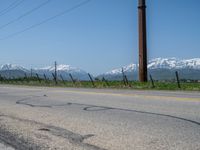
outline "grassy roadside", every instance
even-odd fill
[[[61,81],[59,80],[56,85],[55,82],[51,80],[42,80],[44,79],[39,80],[32,78],[34,79],[16,79],[6,80],[0,81],[0,84],[5,84],[20,85],[37,86],[56,87],[68,87],[87,88],[104,88],[123,89],[132,89],[151,90],[174,90],[193,91],[200,91],[200,83],[181,83],[181,88],[178,88],[178,86],[176,82],[156,82],[154,83],[155,87],[153,87],[151,82],[143,83],[141,83],[137,81],[131,81],[127,84],[123,84],[125,83],[122,81],[94,81],[94,85],[89,81],[77,81],[74,83],[70,81]]]

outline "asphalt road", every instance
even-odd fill
[[[129,90],[82,89],[62,88],[27,87],[19,86],[0,85],[0,140],[16,149],[22,150],[33,149],[53,149],[76,150],[200,150],[200,93],[196,92],[139,91]],[[2,147],[0,143],[0,149]]]
[[[0,150],[13,150],[15,149],[3,143],[0,143]],[[1,141],[0,140],[0,142],[1,142]]]

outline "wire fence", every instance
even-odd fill
[[[177,70],[174,74],[174,80],[168,80],[162,81],[154,80],[154,78],[150,73],[149,77],[149,81],[144,83],[142,83],[136,80],[129,80],[126,75],[122,68],[121,79],[122,80],[109,80],[105,78],[107,77],[102,76],[101,78],[95,77],[88,73],[88,79],[80,79],[76,76],[71,73],[66,73],[65,75],[57,73],[57,72],[52,73],[51,76],[44,73],[45,74],[33,73],[32,71],[30,75],[26,73],[22,76],[17,77],[11,74],[7,75],[1,75],[0,73],[0,83],[3,84],[7,84],[26,85],[47,86],[53,86],[72,87],[76,87],[97,88],[117,88],[138,89],[151,89],[180,90],[200,90],[200,82],[191,80],[190,81],[183,79],[181,79]]]

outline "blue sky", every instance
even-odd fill
[[[20,31],[32,25],[40,22],[65,10],[75,6],[85,0],[52,0],[47,4],[36,11],[18,21],[9,25],[4,28],[0,29],[0,47],[1,51],[0,60],[0,64],[11,63],[22,65],[26,67],[42,67],[48,65],[52,65],[55,60],[60,64],[68,64],[85,70],[94,74],[102,73],[114,68],[138,62],[138,29],[137,6],[137,0],[91,0],[87,4],[53,20],[13,37],[6,39],[3,38],[15,32]],[[148,58],[165,57],[190,58],[200,57],[200,0],[147,0]],[[2,11],[17,0],[0,0],[0,27],[5,24],[15,19],[30,10],[31,10],[47,0],[24,0],[19,6],[4,14]]]

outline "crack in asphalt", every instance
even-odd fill
[[[84,143],[84,140],[93,136],[94,136],[93,134],[83,135],[81,135],[77,133],[75,133],[66,129],[54,126],[45,124],[40,122],[35,121],[26,119],[23,119],[15,117],[2,114],[0,114],[0,118],[4,118],[3,117],[22,122],[26,123],[30,123],[41,126],[42,127],[37,130],[40,130],[42,132],[47,132],[55,136],[61,137],[66,139],[73,144],[77,145],[83,148],[90,150],[107,150],[97,146],[86,143]],[[28,143],[26,139],[25,141],[21,135],[20,137],[6,130],[0,126],[0,140],[1,140],[15,148],[17,150],[37,149],[42,149],[42,147],[33,143],[32,143],[29,141]]]
[[[192,120],[181,117],[170,115],[158,113],[143,111],[135,110],[131,109],[127,109],[112,107],[102,106],[86,104],[78,103],[74,103],[70,102],[62,104],[56,104],[46,105],[42,105],[32,104],[29,102],[27,102],[33,99],[31,98],[40,97],[40,98],[43,96],[37,96],[33,97],[34,96],[26,98],[16,101],[16,104],[26,105],[32,107],[46,107],[50,108],[57,107],[61,107],[75,105],[83,107],[82,110],[87,111],[103,111],[114,110],[130,112],[144,114],[159,116],[171,118],[179,120],[184,121],[200,126],[200,122],[199,122]]]

